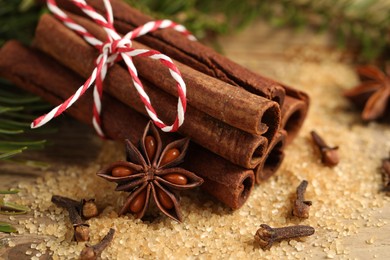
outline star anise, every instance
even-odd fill
[[[370,65],[366,66],[357,67],[357,71],[361,79],[361,84],[355,87],[344,92],[344,96],[351,100],[355,104],[360,107],[364,107],[362,114],[362,119],[366,121],[376,120],[384,116],[389,103],[390,95],[390,66],[386,66],[386,73],[382,71],[377,67]]]
[[[128,140],[126,140],[126,151],[127,161],[118,161],[99,171],[97,175],[109,181],[117,183],[116,191],[126,191],[130,192],[119,214],[133,213],[138,218],[142,218],[147,210],[150,200],[151,194],[158,208],[167,216],[177,221],[181,222],[182,218],[179,201],[181,199],[175,191],[189,189],[199,186],[203,183],[203,179],[191,172],[176,166],[182,162],[187,150],[189,142],[188,138],[181,139],[168,144],[162,152],[162,142],[159,133],[153,124],[149,122],[145,129],[138,149]]]

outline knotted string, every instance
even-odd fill
[[[92,123],[97,133],[102,137],[105,137],[101,125],[100,115],[102,109],[101,102],[103,91],[103,82],[107,73],[108,68],[120,60],[123,60],[126,64],[134,85],[142,101],[149,116],[159,128],[166,132],[174,132],[183,124],[186,107],[186,86],[183,80],[180,72],[169,57],[155,50],[139,49],[132,48],[132,39],[157,30],[167,28],[171,28],[184,34],[191,40],[195,40],[195,37],[188,32],[185,27],[168,20],[151,21],[131,31],[122,37],[117,33],[113,25],[114,19],[111,5],[109,0],[103,0],[106,11],[105,17],[99,14],[83,0],[70,0],[72,2],[106,31],[108,40],[106,42],[102,42],[91,34],[83,27],[75,22],[60,9],[54,0],[47,0],[47,4],[50,11],[69,28],[80,35],[91,45],[99,49],[100,53],[96,60],[96,66],[87,80],[74,94],[61,104],[54,108],[49,113],[34,120],[31,125],[32,128],[40,127],[61,114],[82,96],[90,86],[94,85],[93,94],[93,116]],[[152,105],[148,95],[144,90],[142,83],[138,77],[138,72],[132,60],[136,56],[149,58],[159,60],[163,65],[167,67],[171,75],[176,82],[178,94],[177,115],[172,125],[166,125],[163,121],[159,119],[155,110]]]

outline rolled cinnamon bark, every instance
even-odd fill
[[[59,105],[67,98],[72,95],[85,80],[75,74],[69,69],[61,65],[53,59],[37,50],[25,47],[16,41],[8,41],[0,50],[0,76],[9,80],[25,90],[33,93],[41,97],[54,105]],[[107,95],[102,96],[102,105],[104,108],[101,113],[102,127],[106,135],[115,140],[121,140],[128,139],[135,144],[140,140],[148,119],[135,111],[128,108],[119,101]],[[92,110],[93,104],[92,91],[88,91],[74,105],[67,110],[68,113],[81,122],[92,125]]]
[[[255,175],[256,183],[259,184],[274,175],[281,165],[285,155],[284,152],[284,148],[286,144],[286,138],[287,134],[285,130],[279,130],[274,140],[270,144],[267,150],[266,157],[254,170]]]
[[[55,105],[62,103],[64,99],[71,95],[84,80],[71,71],[44,54],[35,50],[29,49],[14,41],[9,41],[0,50],[0,76],[12,81],[20,87],[39,96]],[[202,188],[226,205],[234,209],[241,207],[248,197],[253,187],[254,179],[253,171],[241,168],[198,146],[196,148],[191,145],[191,154],[187,155],[186,162],[190,162],[203,170],[195,172],[205,180]],[[111,96],[104,94],[102,102],[104,107],[101,118],[104,131],[110,138],[119,140],[129,139],[136,144],[141,137],[148,119]],[[91,125],[92,107],[92,92],[88,92],[66,112],[80,121]],[[218,177],[212,176],[216,173]],[[193,151],[196,155],[192,156]]]
[[[179,69],[187,86],[187,98],[190,105],[215,118],[230,125],[250,133],[266,136],[269,142],[275,135],[280,123],[280,109],[277,103],[249,92],[241,88],[234,87],[229,84],[200,72],[185,65],[177,61],[172,60]],[[146,58],[139,58],[135,57],[133,60],[140,75],[151,83],[172,95],[177,96],[176,83],[173,78],[169,76],[167,68],[158,61]],[[87,19],[73,14],[68,14],[74,21],[84,27],[93,35],[103,42],[108,38],[103,28]],[[133,41],[132,47],[139,49],[150,49],[149,47]]]
[[[180,127],[179,132],[186,136],[190,137],[193,141],[236,164],[248,168],[253,168],[258,165],[265,155],[266,148],[268,145],[268,139],[262,136],[253,135],[230,126],[188,105],[184,124]],[[38,48],[53,57],[58,61],[74,71],[84,77],[89,77],[95,65],[94,63],[98,53],[82,39],[54,18],[48,15],[43,15],[37,27],[34,43]],[[134,87],[130,76],[126,70],[118,65],[114,65],[109,69],[104,85],[104,90],[111,95],[142,114],[148,115]],[[148,93],[160,117],[165,121],[173,122],[176,115],[176,98],[155,87],[144,79],[142,79],[145,91]]]
[[[217,53],[212,49],[205,46],[198,42],[194,42],[189,40],[173,30],[162,30],[141,37],[139,41],[166,54],[171,57],[193,68],[213,77],[237,86],[242,87],[251,92],[278,102],[282,106],[282,110],[287,111],[291,109],[291,100],[287,107],[283,109],[284,99],[283,91],[285,91],[285,95],[304,102],[295,106],[295,113],[285,113],[286,131],[291,133],[288,135],[286,143],[290,143],[301,127],[306,116],[309,103],[309,98],[305,93],[252,72],[244,68],[238,64]],[[130,6],[121,0],[113,0],[112,3],[115,20],[115,27],[119,32],[124,34],[145,23],[153,19]],[[58,0],[58,4],[63,8],[77,14],[84,15],[80,10],[68,1]],[[88,1],[97,11],[104,14],[105,10],[102,0]],[[293,116],[291,120],[288,117]]]
[[[285,141],[287,145],[290,144],[297,134],[302,126],[308,110],[308,104],[303,101],[296,98],[290,96],[286,96],[285,101],[282,108],[282,119],[281,128],[287,131],[287,135]]]
[[[165,30],[160,30],[147,35],[142,36],[138,41],[171,57],[195,69],[213,77],[217,78],[230,84],[242,87],[248,91],[274,101],[282,105],[284,99],[285,91],[279,84],[272,80],[264,78],[250,71],[228,59],[202,44],[196,41],[191,41],[179,33],[170,29]],[[113,10],[115,26],[118,32],[124,34],[145,23],[154,20],[150,17],[133,8],[126,3],[120,0],[112,0],[111,3]],[[57,4],[62,8],[69,11],[80,15],[84,15],[81,11],[66,0],[57,0]],[[103,15],[106,13],[102,0],[88,1],[88,3]]]
[[[225,160],[221,157],[208,151],[206,152],[194,146],[188,151],[188,158],[192,159],[185,162],[183,167],[199,175],[205,180],[201,187],[220,201],[224,203],[233,209],[237,209],[241,207],[248,198],[254,186],[255,178],[253,170],[246,169],[232,164],[227,164]],[[225,200],[228,197],[233,199]]]

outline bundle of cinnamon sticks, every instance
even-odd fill
[[[180,134],[191,138],[192,142],[184,167],[204,178],[203,189],[222,202],[233,209],[241,207],[249,196],[255,182],[260,183],[274,174],[282,162],[284,155],[283,150],[286,144],[290,143],[300,129],[306,115],[309,104],[308,96],[304,93],[256,74],[246,69],[198,42],[191,41],[177,32],[167,28],[141,37],[132,44],[134,48],[155,49],[171,57],[180,70],[187,87],[187,97],[188,105],[184,123],[179,129]],[[52,16],[45,13],[41,18],[36,30],[33,47],[26,47],[13,40],[5,44],[0,51],[0,76],[8,79],[20,87],[36,94],[57,105],[74,93],[90,74],[94,68],[98,50],[88,44],[78,35],[66,27]],[[108,137],[122,141],[127,138],[134,142],[138,141],[148,120],[146,111],[123,64],[118,63],[109,69],[104,85],[101,120],[103,130]],[[133,58],[145,89],[160,117],[166,122],[172,122],[176,114],[176,92],[174,83],[165,67],[157,62],[143,58]],[[153,19],[132,8],[121,0],[111,0],[116,30],[123,34]],[[85,28],[97,38],[104,41],[106,37],[104,30],[92,21],[83,16],[82,12],[66,0],[60,0],[56,2],[72,19]],[[87,92],[67,113],[81,121],[91,125],[92,111],[92,93]],[[103,1],[88,1],[98,12],[105,13]]]

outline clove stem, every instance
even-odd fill
[[[304,195],[306,191],[308,184],[307,180],[303,180],[297,188],[296,193],[297,198],[295,200],[293,209],[292,214],[297,217],[302,218],[308,218],[309,216],[309,211],[311,204],[312,206],[312,201],[305,201],[304,199]]]
[[[115,232],[115,230],[111,228],[104,238],[97,244],[92,246],[85,245],[87,246],[81,251],[80,256],[80,260],[94,260],[98,258],[98,257],[110,243],[113,239]]]
[[[72,199],[56,195],[53,195],[51,201],[58,206],[61,207],[65,208],[68,212],[69,214],[69,218],[73,226],[74,230],[74,238],[77,242],[88,241],[89,239],[89,225],[83,222],[78,209],[80,202],[76,201]]]
[[[318,147],[320,151],[321,155],[321,159],[323,164],[330,167],[336,166],[339,162],[339,158],[337,150],[338,150],[338,146],[334,147],[329,147],[325,142],[315,131],[311,131],[311,135],[314,142]]]
[[[303,237],[312,235],[315,231],[314,227],[301,225],[283,227],[281,228],[273,228],[265,224],[261,224],[255,235],[255,239],[263,250],[269,249],[273,244],[275,242],[295,238]]]

